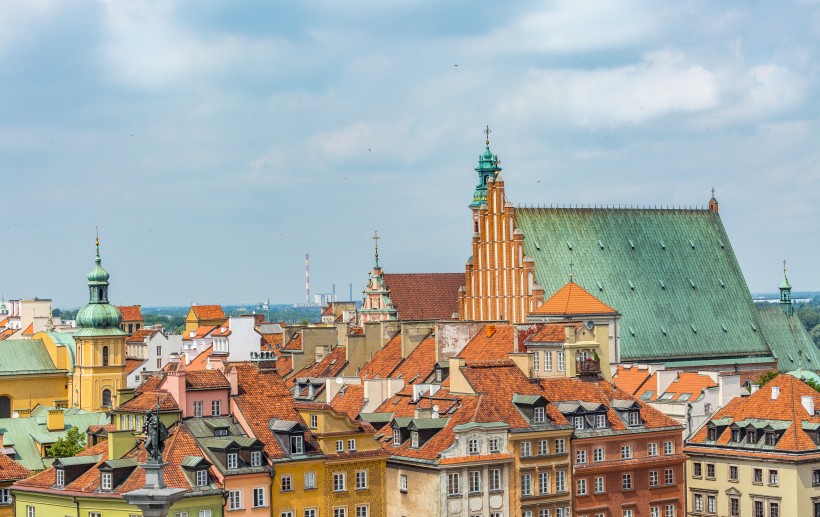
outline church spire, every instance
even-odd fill
[[[87,276],[89,292],[89,303],[79,311],[76,318],[78,326],[88,328],[117,328],[121,322],[121,313],[117,308],[109,304],[108,296],[109,274],[101,265],[99,233],[97,229],[95,242],[96,250],[94,266]]]
[[[490,178],[494,179],[501,170],[499,157],[493,154],[490,149],[490,143],[489,136],[491,129],[487,126],[484,131],[485,137],[485,150],[483,154],[479,156],[479,163],[475,170],[478,174],[479,181],[476,186],[472,203],[468,206],[474,210],[487,202],[487,183]]]
[[[780,295],[780,306],[789,317],[793,314],[793,307],[791,299],[791,287],[786,274],[787,269],[786,266],[786,259],[783,262],[783,277],[779,285]]]
[[[716,214],[720,213],[719,212],[719,206],[718,202],[715,197],[715,189],[716,188],[712,187],[711,192],[711,197],[708,204],[708,209]]]
[[[363,298],[361,306],[358,312],[358,324],[361,325],[367,322],[376,321],[394,320],[398,319],[397,309],[393,304],[388,286],[386,284],[384,277],[384,273],[379,263],[378,246],[378,241],[381,238],[376,230],[372,238],[375,242],[375,264],[373,270],[368,276],[368,282],[362,292]]]
[[[374,231],[374,235],[372,238],[375,242],[375,269],[380,269],[379,261],[378,246],[378,242],[380,238],[377,230]]]

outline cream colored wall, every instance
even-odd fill
[[[698,456],[693,456],[686,462],[687,487],[687,506],[690,512],[694,511],[694,494],[699,491],[710,492],[717,496],[717,507],[718,515],[729,515],[729,497],[727,490],[734,489],[740,492],[740,515],[754,515],[752,495],[763,500],[767,498],[780,503],[780,516],[813,515],[812,497],[820,497],[820,487],[811,487],[811,477],[813,468],[820,468],[818,464],[797,465],[779,462],[770,462],[757,459],[732,458],[728,459],[715,457],[708,459]],[[729,465],[738,465],[738,482],[728,481]],[[753,468],[761,468],[763,472],[763,484],[753,483]],[[769,472],[772,468],[778,471],[778,484],[774,486],[768,484]],[[707,463],[714,463],[716,472],[714,481],[706,478]],[[702,477],[697,479],[693,475],[693,465],[696,461],[702,464]],[[707,508],[704,495],[704,513]],[[768,516],[768,501],[765,509]]]
[[[444,509],[441,505],[441,495],[446,488],[442,487],[440,483],[441,478],[438,469],[425,469],[398,464],[388,464],[386,476],[386,500],[389,515],[402,516],[417,516],[432,515],[441,516],[445,515]],[[404,494],[400,489],[400,475],[407,475],[407,490]]]

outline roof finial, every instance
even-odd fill
[[[784,275],[786,274],[787,268],[786,264],[786,260],[784,258],[783,263],[783,267]]]
[[[488,125],[487,127],[486,125],[484,132],[486,136],[486,144],[488,147],[490,143],[489,138],[489,134],[492,132]]]
[[[101,261],[99,250],[100,243],[99,238],[99,227],[97,226],[95,227],[96,231],[96,255],[95,262],[100,265]]]
[[[574,262],[570,261],[570,269],[569,273],[570,281],[572,281],[573,277],[573,263]]]
[[[377,268],[379,267],[379,263],[378,258],[379,258],[378,251],[378,242],[380,238],[376,229],[372,238],[375,242],[375,263]]]
[[[711,190],[712,198],[716,197],[715,196],[715,189],[713,186]]]

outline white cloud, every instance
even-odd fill
[[[713,73],[702,66],[688,63],[683,53],[672,51],[659,51],[646,54],[640,63],[625,66],[587,70],[568,69],[532,71],[518,90],[500,103],[499,111],[508,112],[521,120],[549,118],[553,120],[557,119],[586,127],[596,127],[621,124],[639,124],[668,114],[697,112],[714,107],[718,101],[719,85]]]

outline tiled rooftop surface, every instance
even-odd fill
[[[384,279],[390,291],[390,296],[398,312],[399,320],[445,320],[454,319],[453,315],[458,313],[458,289],[465,284],[465,273],[461,273],[419,273],[411,274],[389,273],[384,274]]]
[[[570,281],[562,287],[537,308],[533,313],[540,315],[577,315],[600,314],[616,314],[617,311],[604,303],[574,282]]]

